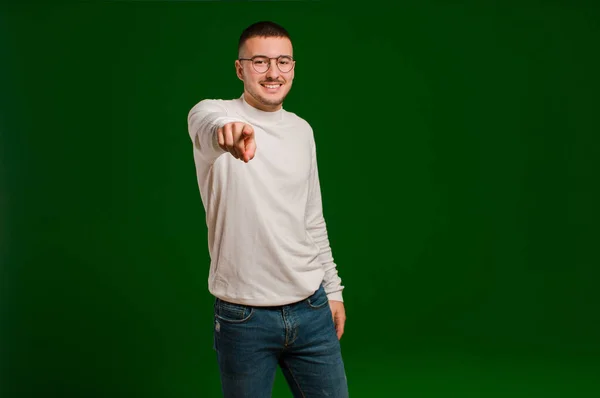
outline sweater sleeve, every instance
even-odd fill
[[[330,300],[343,301],[342,292],[344,288],[341,284],[341,279],[338,275],[337,267],[332,255],[326,224],[323,213],[321,193],[316,154],[316,145],[315,147],[314,137],[311,141],[312,150],[311,161],[311,173],[309,179],[309,192],[306,216],[306,225],[307,231],[320,248],[319,256],[319,260],[323,267],[325,273],[323,282],[324,288]]]
[[[187,120],[188,122],[188,132],[194,146],[208,163],[213,163],[218,157],[227,152],[218,145],[217,129],[230,122],[242,121],[239,118],[231,117],[228,113],[226,108],[219,104],[219,100],[203,100],[198,103],[189,111]]]

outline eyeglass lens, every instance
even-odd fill
[[[270,66],[270,59],[266,57],[255,57],[252,62],[253,66],[257,72],[262,73],[266,72]],[[289,57],[283,56],[278,58],[276,63],[278,67],[281,72],[288,72],[292,69],[293,65],[293,60]]]

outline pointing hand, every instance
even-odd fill
[[[217,130],[219,146],[224,150],[232,154],[236,159],[239,159],[247,163],[254,158],[256,150],[256,145],[253,127],[247,123],[239,122],[232,122],[225,125]]]

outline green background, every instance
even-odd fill
[[[119,2],[42,5],[2,5],[0,17],[0,318],[0,397],[44,397],[219,397],[220,388],[212,342],[212,298],[206,289],[209,263],[205,226],[186,123],[187,111],[202,98],[237,98],[243,89],[233,70],[239,34],[249,23],[268,18],[283,24],[292,35],[297,63],[295,84],[284,106],[311,122],[316,135],[325,213],[333,251],[344,286],[348,320],[342,345],[352,397],[587,397],[600,395],[599,190],[599,13],[591,1],[527,1],[515,2],[406,2],[394,7],[368,1],[353,6],[329,2]],[[275,384],[274,397],[291,397],[280,373]]]

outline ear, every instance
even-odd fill
[[[243,81],[243,68],[241,64],[238,60],[235,60],[235,64],[236,74],[239,79]]]

